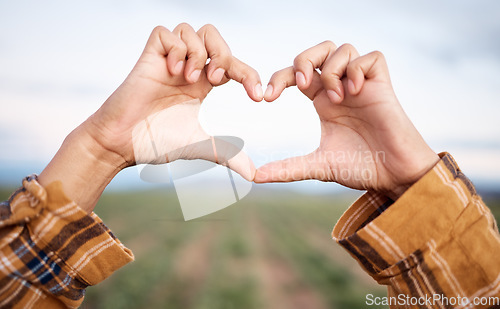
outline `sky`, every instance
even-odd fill
[[[475,183],[498,189],[500,183],[500,2],[494,1],[315,1],[233,1],[225,0],[203,1],[198,0],[170,1],[151,0],[139,1],[0,1],[0,183],[19,184],[22,177],[33,172],[39,173],[55,153],[67,134],[94,112],[121,83],[135,64],[152,29],[157,25],[162,25],[172,30],[179,22],[188,22],[196,29],[208,23],[216,25],[235,56],[257,69],[264,86],[275,71],[291,65],[295,56],[304,50],[325,40],[331,40],[337,44],[352,43],[362,55],[377,49],[385,54],[396,93],[403,107],[425,139],[436,152],[449,151],[457,160],[462,169]],[[276,103],[253,102],[246,95],[241,85],[231,82],[213,90],[201,106],[200,121],[207,132],[214,135],[233,135],[245,140],[245,149],[257,166],[273,160],[311,152],[319,145],[319,121],[312,104],[297,89],[288,89]],[[142,184],[135,169],[124,171],[112,184],[112,188]],[[308,190],[329,190],[333,185],[306,182],[297,184],[293,188]]]

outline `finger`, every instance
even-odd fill
[[[209,161],[228,167],[249,181],[253,181],[255,174],[255,166],[249,157],[242,151],[243,143],[233,142],[241,139],[230,137],[212,137],[206,134],[201,127],[194,134],[195,136],[190,143],[183,147],[177,149],[168,153],[168,157],[170,161],[181,159],[189,160],[200,159]]]
[[[313,79],[313,74],[316,68],[321,69],[323,64],[328,57],[336,50],[336,45],[330,41],[326,41],[308,49],[297,56],[294,61],[294,66],[297,84],[300,90],[304,90],[308,88],[311,84]]]
[[[242,176],[246,180],[251,182],[255,178],[256,170],[255,166],[252,160],[248,156],[245,152],[241,151],[234,157],[228,161],[228,167]]]
[[[296,85],[296,78],[293,67],[289,67],[274,73],[269,82],[265,93],[264,98],[267,102],[271,102],[275,100],[280,96],[284,89]],[[316,95],[323,87],[320,76],[318,72],[314,71],[312,79],[310,86],[306,89],[301,90],[309,99],[313,100]]]
[[[184,70],[184,75],[187,81],[193,83],[197,82],[204,67],[206,63],[207,57],[207,52],[203,43],[200,38],[195,31],[189,24],[185,23],[180,23],[173,31],[173,33],[180,37],[185,44],[187,48],[187,54],[186,52],[187,59]]]
[[[363,86],[365,79],[377,79],[381,81],[390,83],[389,71],[384,57],[382,53],[378,51],[375,51],[354,60],[347,66],[348,88],[349,94],[355,95],[359,93]]]
[[[207,51],[210,62],[207,67],[206,71],[208,80],[215,86],[220,84],[223,80],[225,74],[230,67],[232,60],[232,54],[229,47],[216,28],[212,25],[208,24],[199,29],[197,33]]]
[[[248,65],[241,61],[234,56],[231,65],[227,73],[228,77],[242,84],[244,87],[249,97],[253,100],[257,102],[262,101],[263,97],[263,92],[260,77],[256,70],[255,70]]]
[[[254,182],[258,183],[277,182],[289,182],[310,179],[326,179],[326,177],[321,174],[325,171],[322,165],[318,163],[316,156],[316,152],[314,152],[305,156],[294,157],[269,163],[257,169],[255,176]]]
[[[353,46],[349,44],[345,44],[341,46],[332,54],[326,59],[321,72],[321,80],[329,98],[332,103],[341,103],[344,97],[344,88],[342,83],[342,79],[345,75],[348,64],[354,59],[358,58],[359,54]]]
[[[248,94],[254,101],[261,101],[263,98],[263,93],[259,75],[255,70],[233,56],[228,46],[216,28],[212,25],[204,25],[198,32],[198,33],[205,45],[210,61],[207,68],[207,77],[214,86],[220,85],[228,81],[229,79],[233,79],[238,82],[242,83]]]
[[[249,181],[253,181],[255,174],[256,170],[254,165],[251,159],[242,151],[243,143],[239,143],[235,142],[229,137],[214,137],[213,140],[214,150],[216,153],[216,163],[228,167],[239,174],[245,179]]]
[[[284,89],[296,85],[296,82],[294,73],[294,69],[291,65],[291,67],[286,68],[276,72],[272,75],[265,92],[264,98],[267,102],[271,102],[275,100],[280,96]]]
[[[187,48],[183,41],[177,36],[164,27],[160,26],[156,26],[152,32],[149,38],[143,53],[143,57],[150,54],[163,56],[167,57],[167,68],[172,75],[177,75],[181,73],[184,65],[184,61],[186,56]]]

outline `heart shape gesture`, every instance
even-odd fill
[[[297,56],[292,66],[277,72],[273,75],[264,96],[258,72],[233,56],[229,48],[215,27],[207,25],[196,31],[188,24],[180,24],[172,32],[161,26],[154,29],[136,65],[122,84],[91,117],[72,132],[52,161],[39,177],[40,184],[47,185],[55,180],[63,180],[65,191],[73,193],[70,197],[87,210],[92,210],[101,193],[112,178],[123,168],[140,163],[163,163],[181,159],[204,159],[228,166],[249,181],[260,182],[285,182],[309,179],[333,181],[352,188],[377,191],[395,199],[437,163],[439,158],[427,145],[404,112],[393,91],[384,57],[379,51],[362,56],[350,45],[337,46],[328,41],[311,48]],[[236,147],[222,141],[218,143],[203,130],[198,121],[198,111],[201,103],[214,86],[222,85],[231,79],[241,83],[252,100],[259,101],[265,98],[269,102],[276,100],[286,87],[296,86],[312,101],[321,121],[321,141],[317,150],[308,155],[270,163],[256,170],[250,159],[242,152],[234,152]],[[79,162],[76,166],[66,162]]]
[[[420,177],[438,160],[437,155],[427,146],[402,109],[393,91],[384,57],[380,52],[374,52],[361,57],[351,44],[338,48],[331,42],[327,41],[305,51],[296,58],[293,66],[275,73],[271,79],[265,95],[267,101],[275,101],[286,87],[296,85],[313,102],[320,119],[322,132],[320,146],[311,154],[268,164],[258,169],[257,175],[252,162],[243,152],[225,164],[249,181],[264,182],[283,182],[310,179],[333,181],[352,188],[380,191],[395,198]],[[203,131],[198,121],[198,107],[212,88],[233,79],[243,84],[250,98],[259,102],[263,97],[259,75],[252,68],[235,58],[219,33],[213,26],[208,25],[195,32],[188,24],[180,24],[171,32],[160,26],[153,31],[139,60],[127,79],[93,116],[97,141],[101,135],[107,138],[101,143],[124,158],[126,164],[171,162],[177,159],[204,159],[217,162],[217,149],[195,149],[191,146],[211,137]],[[155,144],[163,151],[147,151],[139,145],[151,145],[150,140],[162,141]],[[133,130],[142,122],[142,133]]]
[[[266,182],[288,182],[308,179],[335,182],[356,189],[373,191],[348,210],[331,235],[365,266],[365,270],[377,279],[402,262],[420,267],[428,254],[427,245],[436,235],[435,254],[447,254],[457,267],[475,262],[468,254],[485,250],[478,250],[477,239],[468,249],[467,242],[448,242],[450,229],[461,241],[478,237],[482,249],[497,243],[498,233],[490,213],[452,161],[442,161],[454,175],[437,165],[436,172],[384,214],[384,219],[372,221],[387,204],[381,194],[395,201],[441,159],[427,145],[402,109],[393,90],[384,56],[379,51],[362,56],[349,44],[338,47],[328,40],[303,52],[295,58],[294,65],[273,74],[264,95],[257,72],[233,56],[228,46],[214,27],[207,24],[197,32],[187,24],[180,24],[172,32],[161,26],[154,29],[138,62],[124,82],[90,118],[68,135],[62,146],[39,177],[29,177],[23,181],[23,185],[2,207],[3,222],[10,247],[6,252],[17,259],[12,264],[8,257],[2,263],[10,266],[5,276],[33,283],[33,305],[42,294],[54,303],[64,301],[69,307],[80,305],[85,284],[96,284],[131,258],[128,250],[117,240],[95,215],[85,216],[76,205],[90,213],[106,186],[120,170],[139,163],[162,164],[180,159],[209,161],[181,161],[169,166],[185,221],[214,212],[240,200],[240,196],[248,194],[251,182],[242,181],[247,187],[235,184],[230,168],[249,181]],[[214,86],[222,85],[232,79],[242,84],[252,100],[274,102],[287,87],[297,86],[308,99],[311,99],[321,122],[321,143],[313,153],[270,163],[257,169],[242,151],[243,142],[232,137],[211,137],[202,128],[197,117],[201,103]],[[428,206],[430,198],[443,207],[443,217],[429,220],[429,214],[419,212],[419,221],[410,216],[416,213],[415,206]],[[227,181],[196,183],[196,187],[189,187],[191,175],[203,172],[210,177],[222,170]],[[423,229],[405,231],[397,236],[408,225],[414,226],[422,221],[438,227],[433,234],[422,233]],[[389,285],[389,293],[413,294],[408,284],[401,288]],[[20,296],[14,305],[22,306],[28,299],[20,289],[13,285]],[[407,218],[392,227],[388,223],[408,210]],[[452,187],[442,194],[428,189],[436,184],[438,189]],[[472,221],[468,223],[462,207],[455,207],[463,203]],[[492,268],[491,258],[479,270]],[[216,196],[216,203],[210,203],[207,192]],[[33,262],[42,270],[36,274],[31,265]],[[39,280],[48,273],[51,277],[46,283]],[[404,283],[399,274],[390,278]],[[3,303],[8,303],[14,297],[4,297]],[[424,289],[434,288],[425,280]],[[467,258],[456,260],[457,252]],[[72,284],[62,285],[58,277]],[[416,234],[405,243],[405,236]],[[18,252],[29,252],[24,259]],[[414,252],[421,252],[418,262]],[[58,288],[56,295],[51,286]],[[482,237],[490,232],[489,238]]]

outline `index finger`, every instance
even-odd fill
[[[315,69],[319,69],[321,70],[324,63],[328,57],[336,51],[337,47],[332,41],[326,41],[308,49],[297,56],[294,60],[294,65],[293,65],[295,72],[297,84],[300,90],[305,90],[310,86],[313,79]]]
[[[256,70],[255,70],[245,63],[241,61],[235,57],[233,57],[231,65],[228,71],[228,77],[242,84],[250,98],[255,101],[259,102],[263,100],[263,92],[260,77]]]
[[[231,79],[243,84],[250,98],[257,102],[263,100],[263,93],[260,78],[257,72],[249,66],[233,56],[227,44],[215,27],[211,25],[205,25],[197,32],[205,45],[210,61],[207,67],[207,77],[211,84],[216,86],[224,83]]]

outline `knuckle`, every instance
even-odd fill
[[[225,66],[230,66],[232,62],[232,54],[230,50],[225,48],[221,48],[217,53],[217,55],[213,58],[216,58],[218,63],[220,63]]]
[[[325,86],[335,84],[336,80],[338,80],[341,78],[336,73],[332,71],[327,71],[329,72],[321,72],[323,73],[319,76],[324,85],[325,83]]]
[[[177,34],[180,38],[183,32],[188,32],[186,31],[192,32],[190,31],[194,32],[194,30],[190,24],[184,22],[179,24],[174,28],[173,33]]]
[[[247,67],[249,68],[244,68],[241,73],[242,75],[242,79],[241,79],[243,83],[248,83],[246,82],[252,83],[259,82],[260,84],[260,79],[258,73],[254,69]]]
[[[343,44],[338,48],[341,49],[353,50],[356,48],[351,44],[349,43],[345,43]]]
[[[336,74],[331,70],[323,70],[320,75],[320,79],[323,81],[328,81],[336,77]]]
[[[307,61],[307,56],[303,53],[295,57],[294,62],[293,60],[294,66],[300,66],[305,62]]]
[[[283,79],[281,75],[277,73],[274,73],[271,77],[268,83],[268,85],[271,85],[276,88],[283,88],[283,89],[287,87],[287,81],[284,79]]]
[[[256,70],[252,68],[248,68],[248,70],[247,74],[250,78],[254,80],[258,80],[259,79],[259,75]]]
[[[291,76],[294,72],[292,67],[290,67],[274,72],[269,81],[269,84],[272,84],[276,86],[281,86],[282,84],[283,88],[287,87]]]
[[[159,25],[157,26],[152,30],[152,34],[159,34],[159,33],[164,31],[167,30],[164,26]]]
[[[209,66],[215,70],[217,68],[221,68],[225,70],[226,71],[230,71],[228,70],[234,69],[234,65],[229,59],[225,58],[220,58],[220,56],[218,56],[214,58],[211,58],[209,65]]]
[[[273,73],[270,79],[270,82],[274,81],[280,78],[281,74],[282,71],[278,71],[278,72]]]
[[[326,40],[321,43],[320,44],[320,45],[324,45],[331,49],[335,49],[337,47],[335,43],[330,40]]]
[[[332,63],[330,62],[326,62],[321,69],[320,78],[323,80],[338,79],[342,76],[338,75],[343,73],[341,72],[339,72],[337,67]]]
[[[348,64],[346,68],[346,71],[348,75],[354,71],[359,65],[359,61],[353,60],[355,61],[353,61],[349,63]]]
[[[202,30],[203,30],[207,32],[218,32],[217,28],[212,24],[206,24],[199,29]]]
[[[190,56],[195,58],[202,59],[206,60],[207,56],[208,56],[207,51],[203,48],[199,48],[192,50]]]
[[[385,58],[384,54],[380,51],[376,50],[374,52],[373,50],[370,54],[376,57],[376,58],[383,59]]]
[[[232,60],[232,53],[230,49],[228,48],[223,48],[220,52],[220,58],[224,60],[223,61],[231,62]]]
[[[174,47],[172,48],[174,49],[178,52],[182,54],[186,54],[187,52],[187,47],[185,43],[182,41],[180,40],[176,42]]]
[[[188,23],[183,22],[183,23],[178,24],[177,28],[181,29],[192,28]]]
[[[368,57],[362,58],[364,57],[360,57],[351,62],[347,65],[346,71],[348,75],[355,73],[357,71],[361,70],[362,67],[364,62],[368,59]]]

